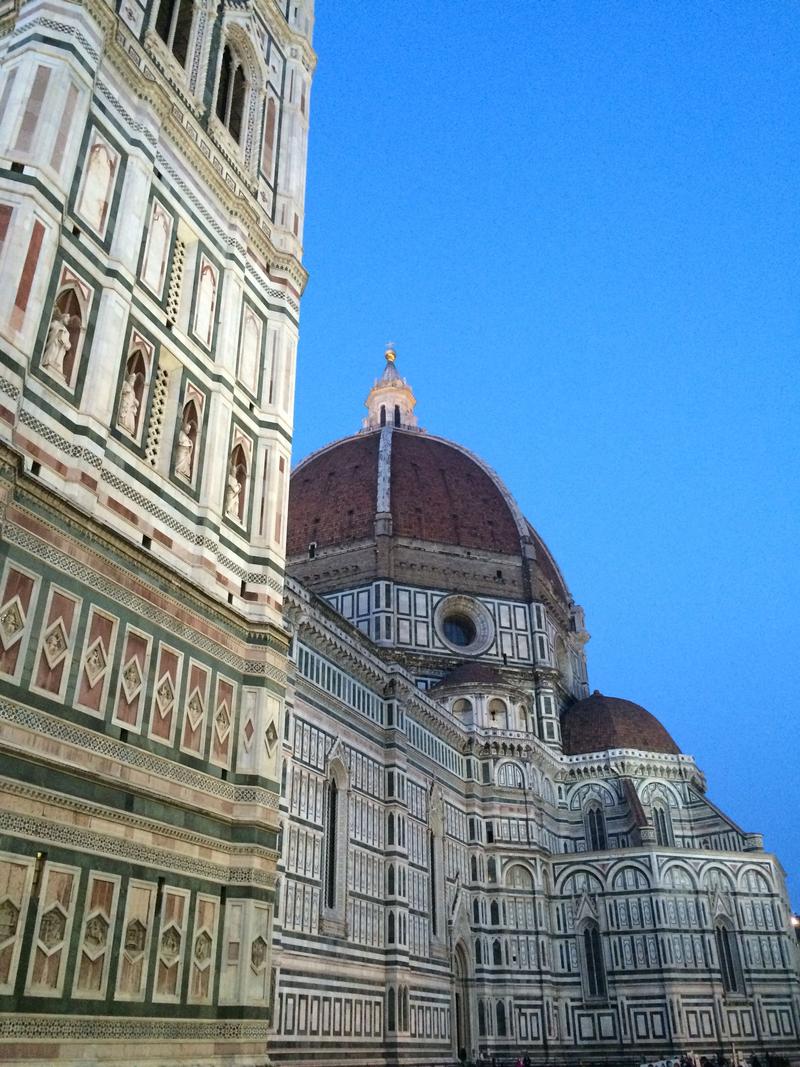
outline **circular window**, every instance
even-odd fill
[[[443,624],[444,635],[450,643],[462,647],[467,647],[474,642],[476,635],[476,629],[474,624],[468,616],[458,613],[453,613],[445,617]]]
[[[482,654],[490,646],[494,637],[494,626],[492,617],[487,608],[475,599],[460,595],[444,597],[437,606],[434,615],[434,622],[437,633],[443,644],[452,651],[472,655]]]

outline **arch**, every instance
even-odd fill
[[[395,845],[395,816],[394,812],[390,811],[387,817],[387,831],[386,833],[387,845]]]
[[[557,882],[555,888],[556,893],[567,896],[579,895],[584,892],[594,894],[602,892],[602,883],[594,872],[585,868],[565,873]]]
[[[387,866],[387,896],[395,896],[395,867],[393,863],[389,863]]]
[[[476,926],[480,924],[480,906],[478,898],[473,899],[473,922]]]
[[[396,937],[396,924],[394,911],[390,910],[387,917],[387,944],[392,945],[395,943]]]
[[[661,880],[663,885],[671,888],[690,891],[696,891],[698,887],[696,876],[689,868],[678,862],[674,862],[664,866],[661,871]]]
[[[680,808],[682,800],[679,790],[673,783],[660,780],[652,780],[643,784],[639,789],[640,797],[644,805],[650,805],[657,800],[662,800],[671,808]]]
[[[618,801],[616,794],[610,786],[604,782],[595,781],[590,784],[585,783],[573,789],[569,796],[569,810],[577,811],[583,809],[589,801],[593,800],[603,807],[615,807]]]
[[[618,866],[610,871],[609,878],[612,889],[622,891],[637,889],[650,889],[650,879],[647,870],[642,866],[629,862],[622,866]]]
[[[532,873],[527,867],[520,863],[514,863],[505,871],[505,883],[508,888],[519,889],[529,892],[533,892],[534,888],[534,878]]]
[[[497,862],[495,856],[490,856],[488,860],[488,881],[491,883],[497,883]]]
[[[465,719],[471,718],[473,711],[473,706],[471,701],[467,698],[462,697],[455,700],[452,705],[451,710],[453,714]]]
[[[489,699],[487,707],[489,718],[489,724],[493,727],[499,729],[508,729],[508,709],[505,701],[498,697],[494,697]]]
[[[387,1022],[387,1030],[393,1032],[397,1030],[396,1009],[396,992],[393,986],[387,987],[387,1006],[386,1010]]]
[[[381,405],[380,412],[380,427],[382,428],[386,426],[386,409],[385,405]]]
[[[481,965],[482,963],[482,948],[481,939],[477,936],[474,943],[474,948],[476,964]]]
[[[524,772],[521,766],[517,763],[513,761],[506,761],[498,765],[496,773],[496,784],[501,787],[519,789],[524,789],[525,785]]]
[[[244,522],[248,468],[247,457],[243,445],[240,443],[235,445],[230,455],[225,497],[225,514],[240,523]]]
[[[502,948],[501,942],[499,938],[495,938],[492,943],[492,961],[494,965],[502,965],[503,961]]]
[[[733,892],[735,887],[733,877],[730,873],[718,865],[710,864],[703,870],[701,878],[702,884],[704,888],[714,890],[720,890],[724,892]]]
[[[498,900],[492,900],[490,904],[490,921],[491,925],[496,926],[500,925],[500,914]]]
[[[755,867],[745,867],[739,872],[738,883],[740,890],[752,894],[758,894],[771,895],[773,892],[768,879],[762,870]]]

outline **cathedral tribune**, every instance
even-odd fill
[[[312,0],[5,0],[0,10],[0,1062],[31,1067],[267,1067],[429,1067],[528,1054],[534,1063],[637,1064],[677,1053],[795,1057],[800,1049],[797,946],[780,863],[709,800],[702,770],[645,708],[589,687],[584,619],[554,558],[498,476],[466,448],[418,427],[413,393],[388,349],[361,429],[290,468],[299,305],[306,279],[302,251],[313,22]]]

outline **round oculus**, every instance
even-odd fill
[[[492,617],[487,608],[474,598],[462,595],[451,595],[440,601],[434,612],[434,622],[437,634],[444,645],[452,651],[468,655],[478,655],[486,651],[494,638],[494,625]]]

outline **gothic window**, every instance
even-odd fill
[[[490,924],[496,926],[500,924],[499,909],[498,901],[492,900],[490,907]]]
[[[180,65],[185,67],[188,53],[188,48],[193,18],[193,5],[192,0],[162,0],[157,13],[155,25],[157,33],[174,55]]]
[[[393,911],[389,911],[387,919],[387,943],[392,946],[395,942],[396,936],[396,928],[395,915]]]
[[[335,780],[331,780],[329,784],[326,833],[327,839],[326,868],[325,900],[328,908],[333,909],[336,905],[337,839],[338,799],[338,788]]]
[[[478,1006],[478,1027],[479,1035],[484,1036],[486,1035],[486,1018],[484,1001],[479,999]]]
[[[401,418],[400,407],[397,405],[395,405],[394,410],[394,427],[400,427],[401,422]]]
[[[215,111],[218,118],[228,130],[237,143],[241,143],[242,123],[249,86],[240,56],[228,41],[224,46],[220,70]]]
[[[496,965],[502,965],[503,960],[502,957],[502,947],[499,939],[495,939],[492,944],[493,962]]]
[[[394,987],[390,986],[387,991],[387,1030],[392,1033],[397,1029],[396,1020],[396,995]]]
[[[607,848],[607,840],[605,818],[602,810],[599,805],[592,805],[588,810],[586,814],[587,846],[591,851],[603,850]]]
[[[505,1005],[503,1001],[498,1000],[496,1006],[497,1036],[506,1036],[506,1014]]]
[[[472,882],[478,882],[478,875],[477,858],[473,855],[470,859],[470,876]]]
[[[480,911],[479,902],[477,898],[473,900],[473,921],[476,926],[480,923]]]
[[[386,422],[386,409],[384,405],[382,405],[380,411],[380,426],[385,428]]]
[[[387,845],[394,845],[395,841],[395,816],[393,812],[390,812],[387,817]]]
[[[497,773],[497,785],[508,788],[524,789],[524,784],[523,773],[520,767],[516,764],[512,762],[506,762],[499,767]]]
[[[475,938],[475,958],[478,965],[482,964],[482,947],[480,938]]]
[[[582,951],[584,970],[584,987],[587,996],[593,998],[604,997],[606,993],[606,984],[605,967],[603,959],[601,935],[597,923],[592,922],[586,925],[581,935]]]
[[[660,803],[653,806],[653,819],[656,836],[656,841],[659,846],[666,847],[671,847],[673,844],[673,837],[671,819],[669,811]]]
[[[724,992],[734,993],[742,992],[741,969],[739,955],[734,932],[723,921],[719,920],[715,927],[715,938]]]
[[[389,864],[387,871],[387,895],[391,896],[395,896],[395,871],[394,864]]]
[[[265,115],[262,160],[262,169],[271,185],[274,178],[275,145],[277,128],[277,106],[275,98],[270,96],[267,102]]]

